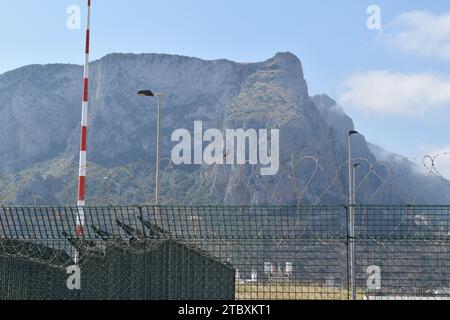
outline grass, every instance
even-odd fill
[[[326,287],[317,285],[310,285],[290,283],[257,283],[249,284],[236,284],[236,299],[239,300],[347,300],[349,296],[348,291],[343,289]],[[362,293],[358,292],[357,299],[362,299],[363,297]]]

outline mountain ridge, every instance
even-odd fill
[[[310,97],[301,62],[293,53],[284,52],[264,61],[251,63],[239,63],[224,59],[210,60],[166,54],[110,54],[91,63],[90,100],[88,142],[88,191],[93,202],[122,204],[152,202],[156,114],[155,101],[136,96],[137,90],[149,88],[167,93],[163,100],[162,119],[162,158],[167,158],[173,145],[170,139],[171,132],[178,128],[192,129],[194,121],[203,121],[205,129],[212,128],[279,128],[281,136],[280,171],[276,177],[261,177],[256,175],[257,166],[190,166],[168,167],[168,160],[163,160],[163,195],[166,203],[268,204],[346,203],[347,176],[344,169],[337,170],[346,160],[346,133],[355,126],[353,122],[332,99],[325,95]],[[24,67],[0,75],[0,112],[3,124],[0,129],[1,148],[0,169],[12,191],[2,197],[4,203],[33,204],[74,203],[79,143],[80,99],[82,88],[82,67],[71,64],[49,64]],[[375,203],[405,203],[401,196],[390,191],[379,192],[380,179],[370,174],[360,187],[361,201],[371,201]],[[368,160],[361,170],[370,170],[370,162],[377,162],[363,135],[354,138],[354,156]],[[449,201],[448,190],[436,187],[444,194],[440,202]],[[388,177],[388,168],[377,168],[380,177]],[[40,194],[39,185],[45,186],[46,194],[32,198],[29,194]],[[319,161],[320,169],[314,170],[313,158]],[[17,176],[25,176],[19,183]]]

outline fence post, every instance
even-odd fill
[[[348,206],[345,206],[347,214],[346,213],[347,221],[347,257],[348,279],[348,285],[349,291],[348,298],[352,300],[356,300],[356,284],[355,261],[355,227],[354,212],[355,208],[353,204]]]
[[[355,231],[355,210],[356,208],[354,204],[353,205],[351,212],[351,252],[352,272],[352,278],[351,276],[352,282],[352,299],[355,300],[357,299],[356,292],[357,294],[356,285],[356,267],[355,246],[355,242],[356,238]]]
[[[143,209],[141,205],[138,205],[134,207],[138,210],[138,214],[137,221],[140,221],[141,223],[141,228],[143,232],[143,234],[145,238],[147,237],[145,224],[144,223]]]
[[[142,255],[143,263],[143,277],[144,281],[143,285],[143,289],[144,293],[140,292],[138,293],[142,296],[138,297],[142,300],[148,300],[147,289],[148,282],[147,275],[147,232],[146,227],[144,221],[145,218],[143,212],[143,207],[140,205],[136,206],[136,207],[139,213],[138,214],[138,219],[141,223],[141,228],[143,232],[144,237],[143,256]]]

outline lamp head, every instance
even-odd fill
[[[143,96],[149,97],[153,97],[154,95],[154,93],[150,90],[140,90],[138,93],[138,95]]]

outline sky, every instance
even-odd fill
[[[179,54],[207,59],[224,58],[241,62],[264,61],[278,52],[290,51],[301,59],[311,95],[325,93],[337,101],[353,119],[358,130],[370,141],[386,149],[407,156],[421,163],[423,155],[450,152],[450,24],[450,0],[371,0],[325,0],[319,1],[307,0],[166,0],[162,1],[140,0],[92,0],[91,60],[98,59],[109,53],[116,52]],[[30,64],[61,63],[83,64],[84,35],[86,0],[0,0],[0,35],[3,44],[0,53],[0,73]],[[437,166],[450,177],[450,160],[443,156]],[[81,24],[79,29],[75,18],[77,6],[81,9]],[[375,4],[379,10],[379,20],[372,9]],[[380,20],[379,28],[368,28],[368,19],[372,27]]]

